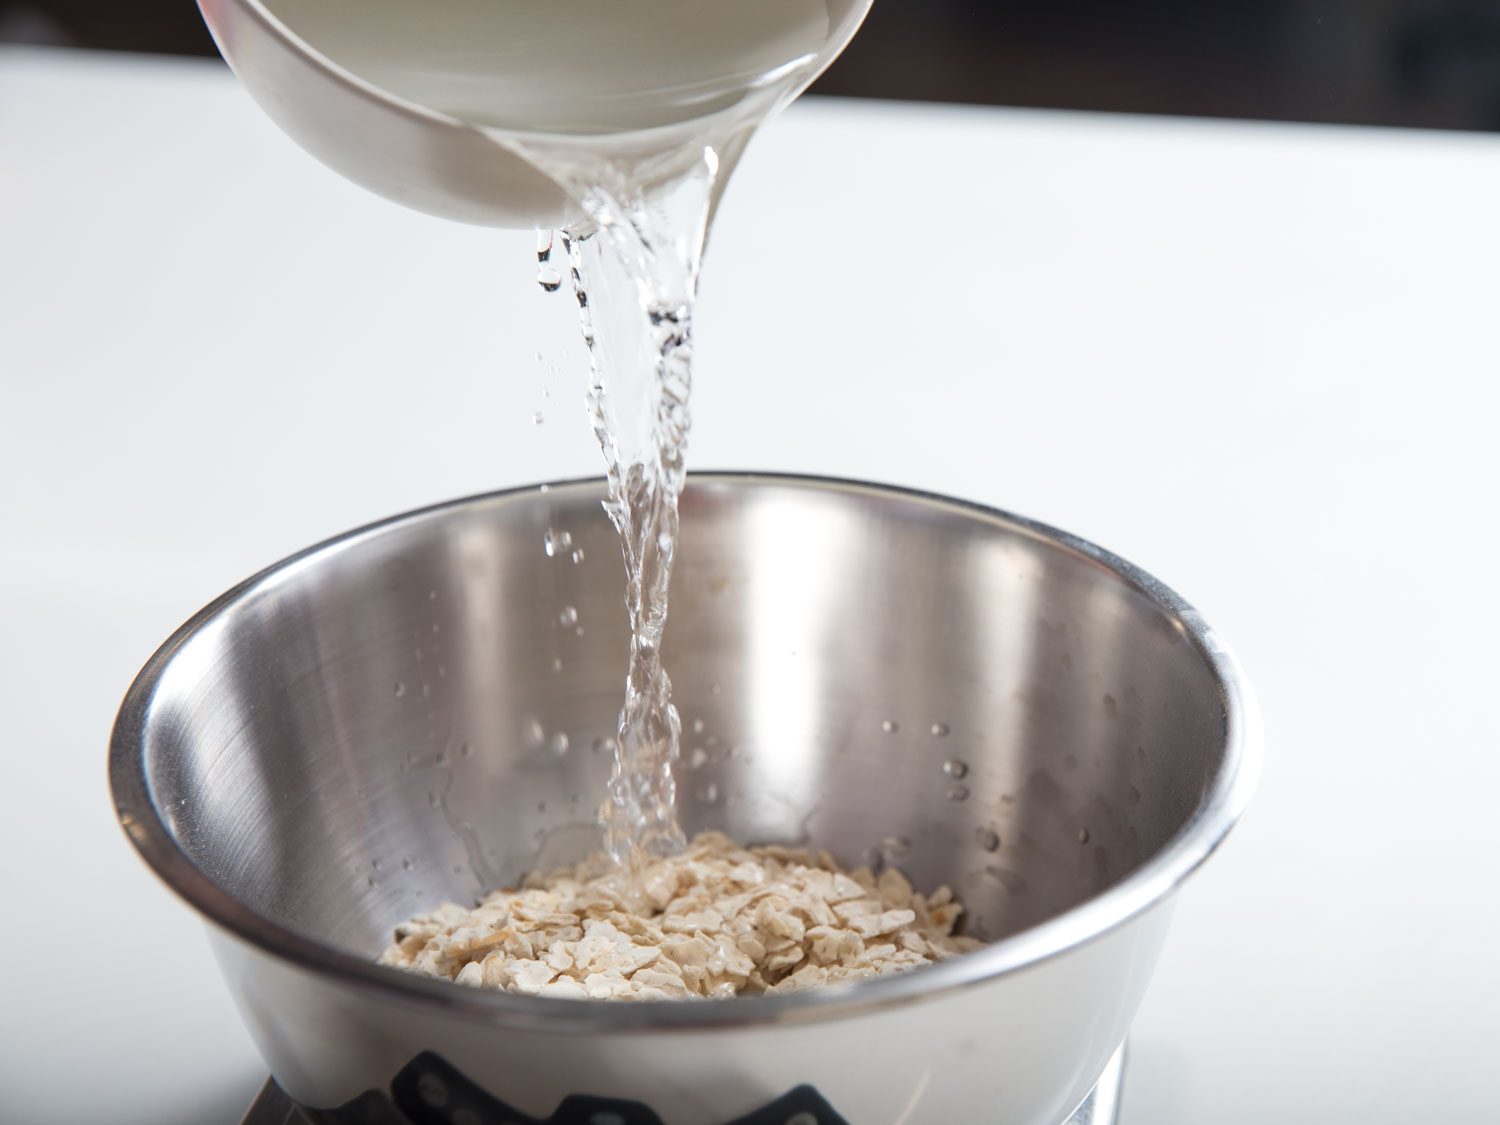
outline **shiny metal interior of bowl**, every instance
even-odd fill
[[[1179,619],[1147,590],[1078,546],[1019,521],[948,501],[847,483],[730,476],[696,478],[686,492],[665,657],[685,730],[677,788],[687,831],[718,828],[740,841],[812,844],[855,866],[873,859],[898,865],[922,888],[949,883],[968,906],[967,931],[989,940],[1009,935],[1081,903],[1133,872],[1188,823],[1223,764],[1227,715],[1214,671]],[[620,553],[594,481],[479,498],[408,516],[326,545],[246,585],[182,640],[151,696],[144,771],[152,802],[177,845],[196,866],[258,915],[336,948],[373,958],[399,920],[445,900],[467,901],[536,867],[575,861],[599,842],[593,818],[607,778],[627,652]]]

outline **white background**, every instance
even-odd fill
[[[795,108],[754,143],[725,204],[704,277],[692,464],[799,470],[916,485],[1014,509],[1094,538],[1154,572],[1189,598],[1235,643],[1264,703],[1269,745],[1261,792],[1239,831],[1185,891],[1167,953],[1133,1036],[1126,1125],[1495,1120],[1500,1103],[1486,1096],[1500,1038],[1496,795],[1500,788],[1495,427],[1500,389],[1500,137],[813,101]],[[14,1121],[235,1122],[263,1076],[191,916],[138,863],[111,818],[104,747],[117,700],[154,645],[211,596],[285,553],[347,527],[432,500],[595,469],[568,301],[535,290],[531,236],[463,228],[402,211],[339,180],[283,138],[217,64],[0,50],[0,903],[0,1117]]]

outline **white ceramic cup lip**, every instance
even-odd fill
[[[466,131],[478,131],[501,142],[508,137],[538,142],[561,139],[578,146],[605,145],[624,136],[642,143],[682,130],[684,122],[644,127],[609,133],[555,133],[506,125],[475,124],[404,97],[371,82],[324,53],[300,35],[261,0],[199,0],[205,9],[229,4],[242,8],[288,49],[313,64],[360,98],[408,117],[424,125]],[[820,50],[812,55],[806,81],[787,94],[787,101],[796,97],[844,50],[862,23],[874,0],[854,0],[850,10],[857,15],[842,28],[830,28],[830,36]],[[687,121],[696,122],[715,115],[711,113]]]

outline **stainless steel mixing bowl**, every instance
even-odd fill
[[[603,789],[626,657],[620,557],[594,481],[526,489],[444,504],[342,536],[266,570],[201,611],[154,655],[127,693],[112,738],[110,773],[121,824],[157,874],[204,916],[230,988],[277,1081],[304,1106],[336,1107],[385,1086],[420,1053],[434,1054],[518,1112],[544,1118],[573,1093],[638,1100],[671,1125],[725,1123],[807,1083],[855,1124],[978,1121],[1055,1125],[1081,1100],[1122,1040],[1153,969],[1177,887],[1222,839],[1248,799],[1259,751],[1257,714],[1233,657],[1196,612],[1150,577],[1088,543],[1019,518],[957,501],[863,484],[767,476],[697,475],[686,492],[666,654],[686,734],[678,787],[687,830],[720,828],[742,841],[810,842],[855,865],[872,856],[901,866],[919,886],[953,885],[968,907],[968,931],[994,941],[980,952],[899,976],[788,997],[650,1004],[560,1001],[472,990],[374,965],[395,922],[446,899],[467,900],[536,866],[576,859],[598,841],[591,818]],[[421,1096],[450,1105],[455,1094],[430,1074]]]

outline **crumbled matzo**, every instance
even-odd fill
[[[596,857],[574,868],[529,877],[521,889],[491,893],[472,909],[449,903],[400,925],[380,963],[473,986],[547,996],[602,999],[668,999],[787,993],[827,983],[871,977],[918,966],[977,948],[982,943],[952,932],[963,909],[946,886],[924,897],[896,870],[843,872],[830,856],[781,847],[740,848],[722,834],[700,834],[681,855],[652,862],[640,875],[641,902],[633,902],[622,877]]]

